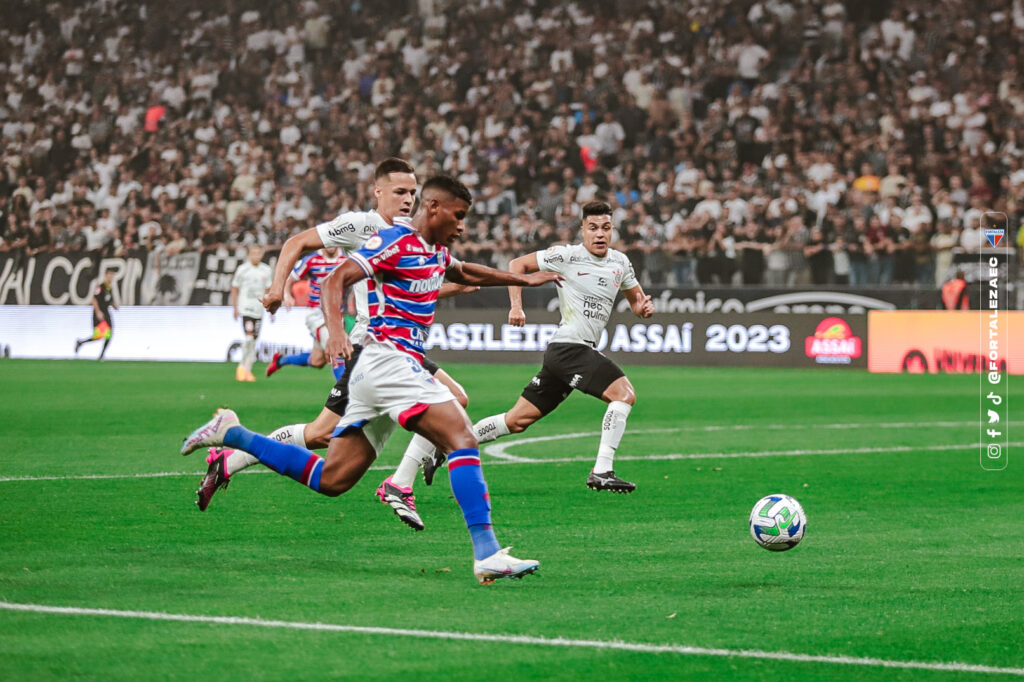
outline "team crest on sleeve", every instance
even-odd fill
[[[378,235],[373,235],[370,239],[366,241],[365,246],[366,249],[373,250],[380,248],[383,242],[382,238]]]
[[[614,285],[617,289],[622,283],[624,278],[624,274],[622,268],[616,268],[612,272]]]

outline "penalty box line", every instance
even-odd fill
[[[650,644],[612,640],[595,640],[465,632],[298,622],[244,617],[229,617],[41,605],[0,601],[0,610],[41,614],[114,618],[156,621],[242,626],[317,632],[348,633],[411,638],[541,646],[625,651],[654,654],[757,659],[761,660],[904,669],[914,669],[1012,675],[1024,677],[1024,668],[1001,667],[955,662],[906,661],[864,657],[817,655],[786,652],[701,647],[669,644]]]
[[[615,458],[619,461],[668,461],[714,459],[737,459],[794,456],[826,456],[830,455],[899,453],[921,451],[931,452],[968,450],[980,447],[980,443],[928,446],[898,446],[828,449],[804,449],[731,452],[677,453],[642,455],[622,455]],[[0,477],[0,483],[63,481],[72,480],[111,480],[201,476],[206,472],[153,472],[129,474],[90,474],[59,476],[55,475],[41,476],[18,476]],[[593,455],[556,458],[535,459],[492,453],[485,448],[483,453],[495,455],[496,459],[486,459],[486,466],[515,465],[536,465],[593,462]],[[522,439],[518,443],[536,442],[600,435],[596,433],[573,434]],[[236,476],[274,473],[265,467],[255,467],[239,472]],[[396,465],[379,465],[370,467],[368,471],[392,471]],[[1023,441],[1008,444],[1016,447],[1024,446]]]

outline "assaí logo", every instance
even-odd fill
[[[805,352],[807,356],[822,364],[849,364],[853,358],[859,358],[862,353],[862,341],[860,337],[854,336],[850,327],[846,321],[837,317],[830,317],[825,319],[817,325],[814,335],[805,339]]]

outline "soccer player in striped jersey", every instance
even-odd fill
[[[309,280],[310,286],[306,324],[313,339],[313,350],[309,352],[287,355],[275,353],[265,372],[268,377],[287,365],[306,366],[318,369],[328,363],[324,350],[327,339],[327,332],[320,301],[321,283],[345,258],[338,247],[325,247],[305,256],[293,269],[289,279],[289,284],[305,279]],[[344,371],[344,362],[334,362],[332,368],[336,381],[340,379]],[[295,304],[289,291],[290,287],[286,287],[284,294],[285,306],[289,308]]]
[[[537,286],[562,279],[558,273],[540,271],[527,274],[515,274],[453,259],[447,248],[462,232],[472,196],[463,184],[444,175],[426,181],[419,209],[411,221],[396,219],[396,225],[373,236],[327,279],[324,286],[323,308],[330,335],[326,353],[350,360],[348,406],[332,434],[325,459],[305,449],[248,431],[239,423],[236,413],[224,409],[186,438],[181,454],[220,444],[250,452],[266,466],[325,495],[336,496],[346,492],[363,477],[398,424],[428,439],[449,454],[450,485],[463,513],[473,544],[475,578],[484,585],[500,578],[520,577],[538,570],[538,561],[517,559],[498,544],[491,522],[489,496],[480,465],[479,451],[467,414],[448,389],[422,369],[423,347],[443,280],[478,286]],[[344,288],[370,276],[376,281],[378,296],[361,354],[354,359],[352,344],[344,330],[340,304]]]
[[[272,284],[262,299],[267,311],[276,311],[283,301],[285,285],[293,267],[302,254],[320,248],[338,247],[350,252],[358,249],[378,230],[390,228],[396,218],[409,217],[415,202],[417,182],[412,166],[402,159],[388,158],[376,165],[373,192],[377,206],[374,211],[341,213],[333,219],[289,238],[284,245],[278,259]],[[397,485],[391,479],[413,478],[424,460],[432,460],[434,445],[416,434],[411,440],[395,475],[385,480],[377,490],[378,497],[391,507],[400,519],[415,530],[422,530],[424,525],[416,509],[411,484]],[[348,401],[348,377],[343,375],[332,388],[320,414],[311,422],[283,426],[270,433],[271,438],[310,449],[326,447]],[[196,491],[200,510],[206,509],[216,491],[226,486],[235,473],[258,463],[257,459],[244,452],[234,452],[228,449],[212,449],[207,457],[208,469]],[[369,323],[369,306],[377,301],[375,292],[371,291],[364,280],[353,285],[352,289],[356,304],[356,323],[350,334],[358,354]],[[425,358],[423,365],[428,372],[448,388],[464,407],[468,405],[468,397],[460,385],[437,365]],[[455,294],[458,288],[447,283],[440,296]]]

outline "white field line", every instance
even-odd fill
[[[340,633],[349,633],[427,639],[486,642],[491,643],[626,651],[655,654],[758,659],[778,661],[903,669],[916,669],[1024,676],[1024,668],[1012,668],[953,662],[904,661],[875,658],[819,655],[755,650],[709,648],[668,644],[650,644],[609,640],[594,640],[461,632],[298,622],[239,617],[211,616],[25,604],[0,601],[0,610],[46,614],[227,625],[234,625],[291,630]]]
[[[679,453],[642,455],[618,455],[616,459],[622,461],[760,458],[759,457],[887,453],[897,452],[967,450],[981,447],[981,443],[929,446],[895,446],[863,448],[767,450],[760,451],[728,452]],[[498,461],[488,460],[488,466],[515,464],[546,464],[588,462],[593,460],[593,455],[537,459],[506,454],[508,448],[525,444],[600,436],[600,432],[581,432],[524,438],[485,445],[481,452]],[[761,426],[749,425],[687,427],[634,430],[628,433],[637,434],[694,431],[718,431],[763,429],[778,430],[866,428],[870,426],[881,428],[943,428],[973,426],[978,422],[963,422],[892,423],[872,424],[772,425]],[[0,483],[75,480],[139,479],[190,476],[202,476],[206,471],[179,471],[124,474],[99,474],[24,476],[0,476]],[[239,473],[247,475],[273,473],[267,468],[253,467]],[[370,467],[370,471],[390,471],[394,465],[379,465]],[[1010,442],[1009,446],[1020,447],[1024,442]]]

